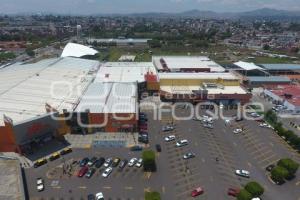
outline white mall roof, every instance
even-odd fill
[[[156,74],[156,70],[151,62],[108,62],[103,65],[98,72],[96,77],[95,82],[136,82],[136,81],[140,82],[144,82],[145,80],[145,74],[149,73]]]
[[[215,62],[204,56],[153,56],[152,59],[153,63],[158,70],[160,70],[164,69],[159,59],[163,59],[167,65],[168,68],[172,71],[177,71],[181,69],[189,68],[198,69],[209,68],[211,72],[224,72],[225,70],[224,68]]]
[[[136,107],[137,99],[137,87],[136,83],[107,83],[93,82],[88,88],[86,92],[82,98],[76,109],[77,112],[84,112],[88,109],[92,113],[137,113]]]
[[[252,70],[256,69],[260,70],[264,70],[264,69],[258,66],[253,63],[243,62],[244,61],[240,61],[233,64],[243,69],[249,71],[247,70]]]
[[[194,90],[195,91],[202,89],[199,85],[194,85],[190,86],[162,86],[161,85],[160,90],[167,92],[171,94],[192,94]],[[208,92],[208,94],[245,94],[247,93],[244,89],[239,86],[224,86],[224,88],[207,88]]]
[[[72,43],[68,43],[65,47],[61,55],[61,57],[79,57],[77,58],[87,55],[94,55],[98,53],[99,52],[91,48],[80,44]]]
[[[45,106],[46,102],[54,108],[61,112],[64,109],[73,110],[82,94],[91,82],[95,75],[95,71],[99,68],[99,62],[90,60],[66,57],[66,58],[47,59],[33,64],[23,64],[17,63],[3,69],[0,69],[0,126],[3,122],[3,114],[4,114],[11,118],[15,124],[42,115],[46,113]]]
[[[230,73],[214,73],[204,72],[201,72],[197,73],[157,73],[159,74],[159,78],[160,80],[165,79],[219,79],[236,80],[238,80],[238,78],[232,74]]]

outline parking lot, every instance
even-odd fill
[[[163,152],[156,152],[157,158],[157,173],[144,173],[141,168],[127,167],[120,171],[115,168],[108,178],[102,178],[103,166],[89,179],[85,177],[80,178],[76,176],[80,166],[72,165],[72,172],[69,176],[68,173],[63,174],[62,164],[71,163],[75,160],[80,160],[85,157],[117,157],[129,160],[133,157],[140,158],[142,152],[133,152],[126,148],[98,148],[76,149],[71,153],[36,169],[32,168],[26,170],[27,182],[31,199],[86,199],[88,194],[102,191],[106,199],[117,200],[127,199],[136,200],[144,199],[144,191],[157,191],[161,193],[162,199],[173,200],[192,199],[191,192],[194,188],[203,187],[204,193],[195,199],[235,199],[227,195],[227,188],[241,187],[251,180],[259,181],[265,188],[263,199],[271,200],[278,199],[293,199],[298,200],[300,196],[299,171],[297,178],[281,186],[274,185],[267,179],[265,167],[284,157],[290,157],[299,162],[299,155],[290,148],[271,129],[259,127],[259,122],[245,120],[238,122],[232,121],[228,124],[221,119],[213,121],[213,129],[203,127],[200,121],[189,120],[185,121],[176,121],[168,114],[164,114],[162,120],[153,120],[151,116],[153,112],[148,112],[148,129],[151,149],[155,150],[155,145],[160,144]],[[45,180],[45,189],[42,193],[36,190],[36,180],[39,176]],[[250,171],[250,179],[235,175],[235,169],[244,169]],[[170,122],[175,124],[175,129],[168,132],[161,132],[162,126]],[[181,139],[188,139],[189,145],[182,147],[176,147],[175,142]],[[187,152],[194,152],[196,157],[186,160],[182,158]],[[163,138],[169,135],[175,135],[176,141],[165,142]],[[177,114],[182,116],[189,112],[185,109],[176,109]],[[235,128],[242,128],[243,132],[239,134],[232,133]],[[234,111],[228,111],[228,115],[232,116]],[[50,174],[54,168],[57,174]]]

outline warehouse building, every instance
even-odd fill
[[[41,142],[45,142],[69,132],[69,127],[64,120],[57,120],[52,117],[60,117],[58,113],[74,110],[78,104],[82,95],[95,78],[99,66],[99,62],[95,61],[81,59],[77,58],[66,57],[64,58],[57,58],[44,60],[33,64],[23,64],[17,63],[0,70],[0,151],[11,151],[20,153],[28,151],[34,146]]]
[[[225,69],[221,66],[207,57],[203,56],[152,56],[152,61],[158,72],[225,72]]]
[[[290,84],[291,82],[291,81],[288,77],[282,76],[249,76],[244,79],[243,84],[247,86],[249,88],[255,88],[262,87],[266,85],[277,85]]]
[[[240,80],[235,76],[230,73],[202,73],[159,73],[160,85],[160,95],[162,100],[169,101],[186,101],[197,102],[208,101],[217,103],[221,103],[225,105],[232,104],[241,103],[243,104],[249,102],[251,94],[245,90],[240,86]]]
[[[137,127],[137,117],[138,113],[137,102],[137,87],[136,83],[129,83],[93,82],[83,96],[80,102],[74,111],[86,117],[81,120],[73,120],[76,122],[81,122],[81,124],[72,125],[75,129],[76,127],[81,128],[86,127],[87,132],[91,133],[96,132],[132,132],[136,131]]]
[[[138,86],[138,92],[139,96],[146,91],[150,92],[152,91],[154,92],[159,90],[159,82],[156,70],[154,66],[151,62],[108,62],[101,66],[97,74],[95,81],[100,82],[111,82],[128,83],[137,82]]]

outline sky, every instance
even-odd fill
[[[34,13],[40,12],[45,13],[70,14],[83,14],[87,15],[92,14],[131,13],[158,12],[180,12],[193,9],[214,11],[219,12],[236,12],[253,10],[261,8],[270,8],[286,10],[300,10],[300,0],[0,0],[0,14]]]

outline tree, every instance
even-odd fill
[[[145,192],[145,200],[161,200],[160,194],[157,192]]]
[[[238,193],[237,198],[237,200],[251,200],[252,198],[251,192],[250,194],[247,190],[243,189]]]
[[[287,178],[289,174],[288,170],[283,167],[279,166],[276,166],[271,172],[271,178],[277,183],[283,183],[285,178]]]
[[[270,46],[268,44],[264,44],[263,46],[263,50],[270,50]]]
[[[150,150],[145,150],[142,155],[143,161],[144,171],[147,172],[155,172],[156,170],[155,153],[154,151]]]
[[[261,196],[264,192],[264,188],[258,183],[253,181],[254,182],[249,182],[245,187],[245,188],[252,196],[253,197],[257,197]]]
[[[32,49],[28,48],[24,51],[26,52],[28,56],[32,57],[35,56],[35,53]]]
[[[278,166],[285,168],[288,172],[288,178],[290,178],[294,177],[299,167],[299,164],[291,159],[287,158],[283,158],[285,159],[280,159],[277,164],[278,164]]]

